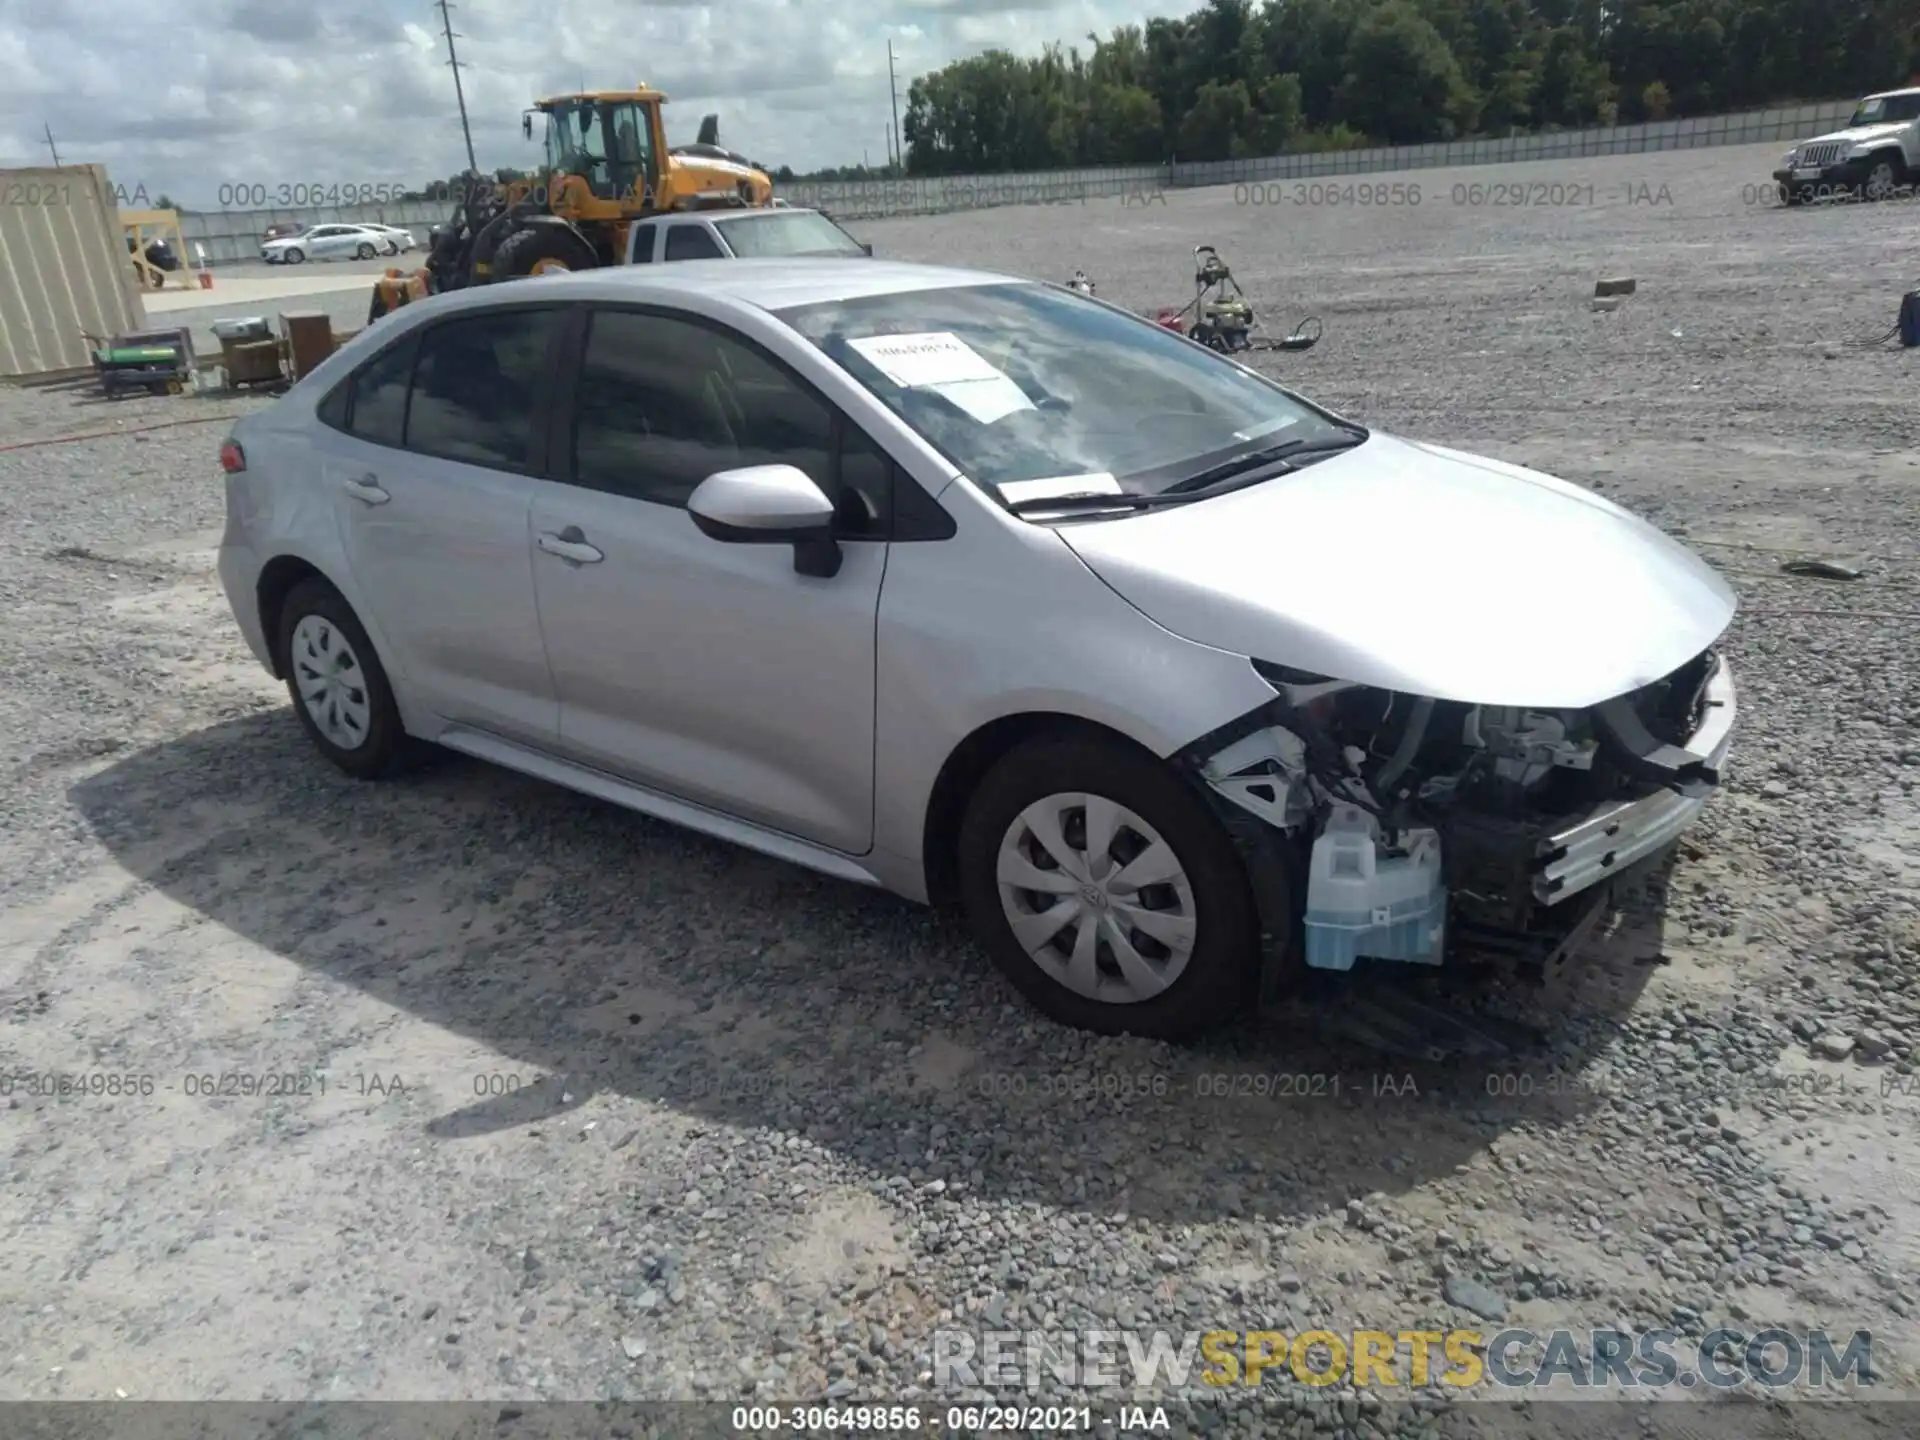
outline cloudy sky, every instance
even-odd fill
[[[437,7],[425,0],[0,0],[0,167],[50,163],[43,127],[50,124],[62,163],[105,163],[117,188],[168,192],[181,205],[214,207],[222,184],[415,184],[464,169],[464,149]],[[1048,40],[1072,41],[1164,8],[1111,0],[734,0],[723,6],[657,0],[455,0],[454,26],[480,165],[529,165],[539,151],[520,134],[519,113],[536,95],[586,88],[625,88],[642,79],[669,93],[668,131],[674,143],[693,140],[702,113],[720,112],[722,141],[770,165],[816,166],[884,161],[888,123],[887,42],[893,40],[903,105],[908,78],[995,45],[1030,54]]]

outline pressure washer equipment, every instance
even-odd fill
[[[1920,286],[1903,295],[1896,320],[1885,332],[1871,337],[1862,337],[1846,342],[1852,349],[1876,349],[1897,341],[1902,348],[1920,348]]]
[[[1277,339],[1267,336],[1255,311],[1226,264],[1212,245],[1195,246],[1194,300],[1177,310],[1162,310],[1156,317],[1157,323],[1221,353],[1230,354],[1252,351],[1304,351],[1320,341],[1323,327],[1316,317],[1307,317],[1287,336]]]

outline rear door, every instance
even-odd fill
[[[410,332],[355,373],[343,430],[327,431],[325,463],[353,576],[414,696],[441,719],[536,745],[550,746],[558,730],[557,701],[544,654],[533,590],[528,523],[529,506],[545,462],[551,379],[563,312],[555,306],[513,306],[451,317]]]

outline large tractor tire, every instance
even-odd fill
[[[505,238],[492,255],[491,278],[495,282],[540,274],[560,273],[599,268],[599,258],[588,244],[574,231],[558,225],[528,225]]]

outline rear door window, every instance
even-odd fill
[[[493,311],[434,324],[422,336],[406,419],[406,448],[430,455],[524,474],[544,462],[543,420],[547,377],[552,373],[554,348],[563,312],[551,308]]]
[[[418,336],[409,336],[377,356],[359,371],[352,382],[351,410],[347,428],[351,434],[370,443],[398,448],[403,444],[410,381],[418,346]]]

